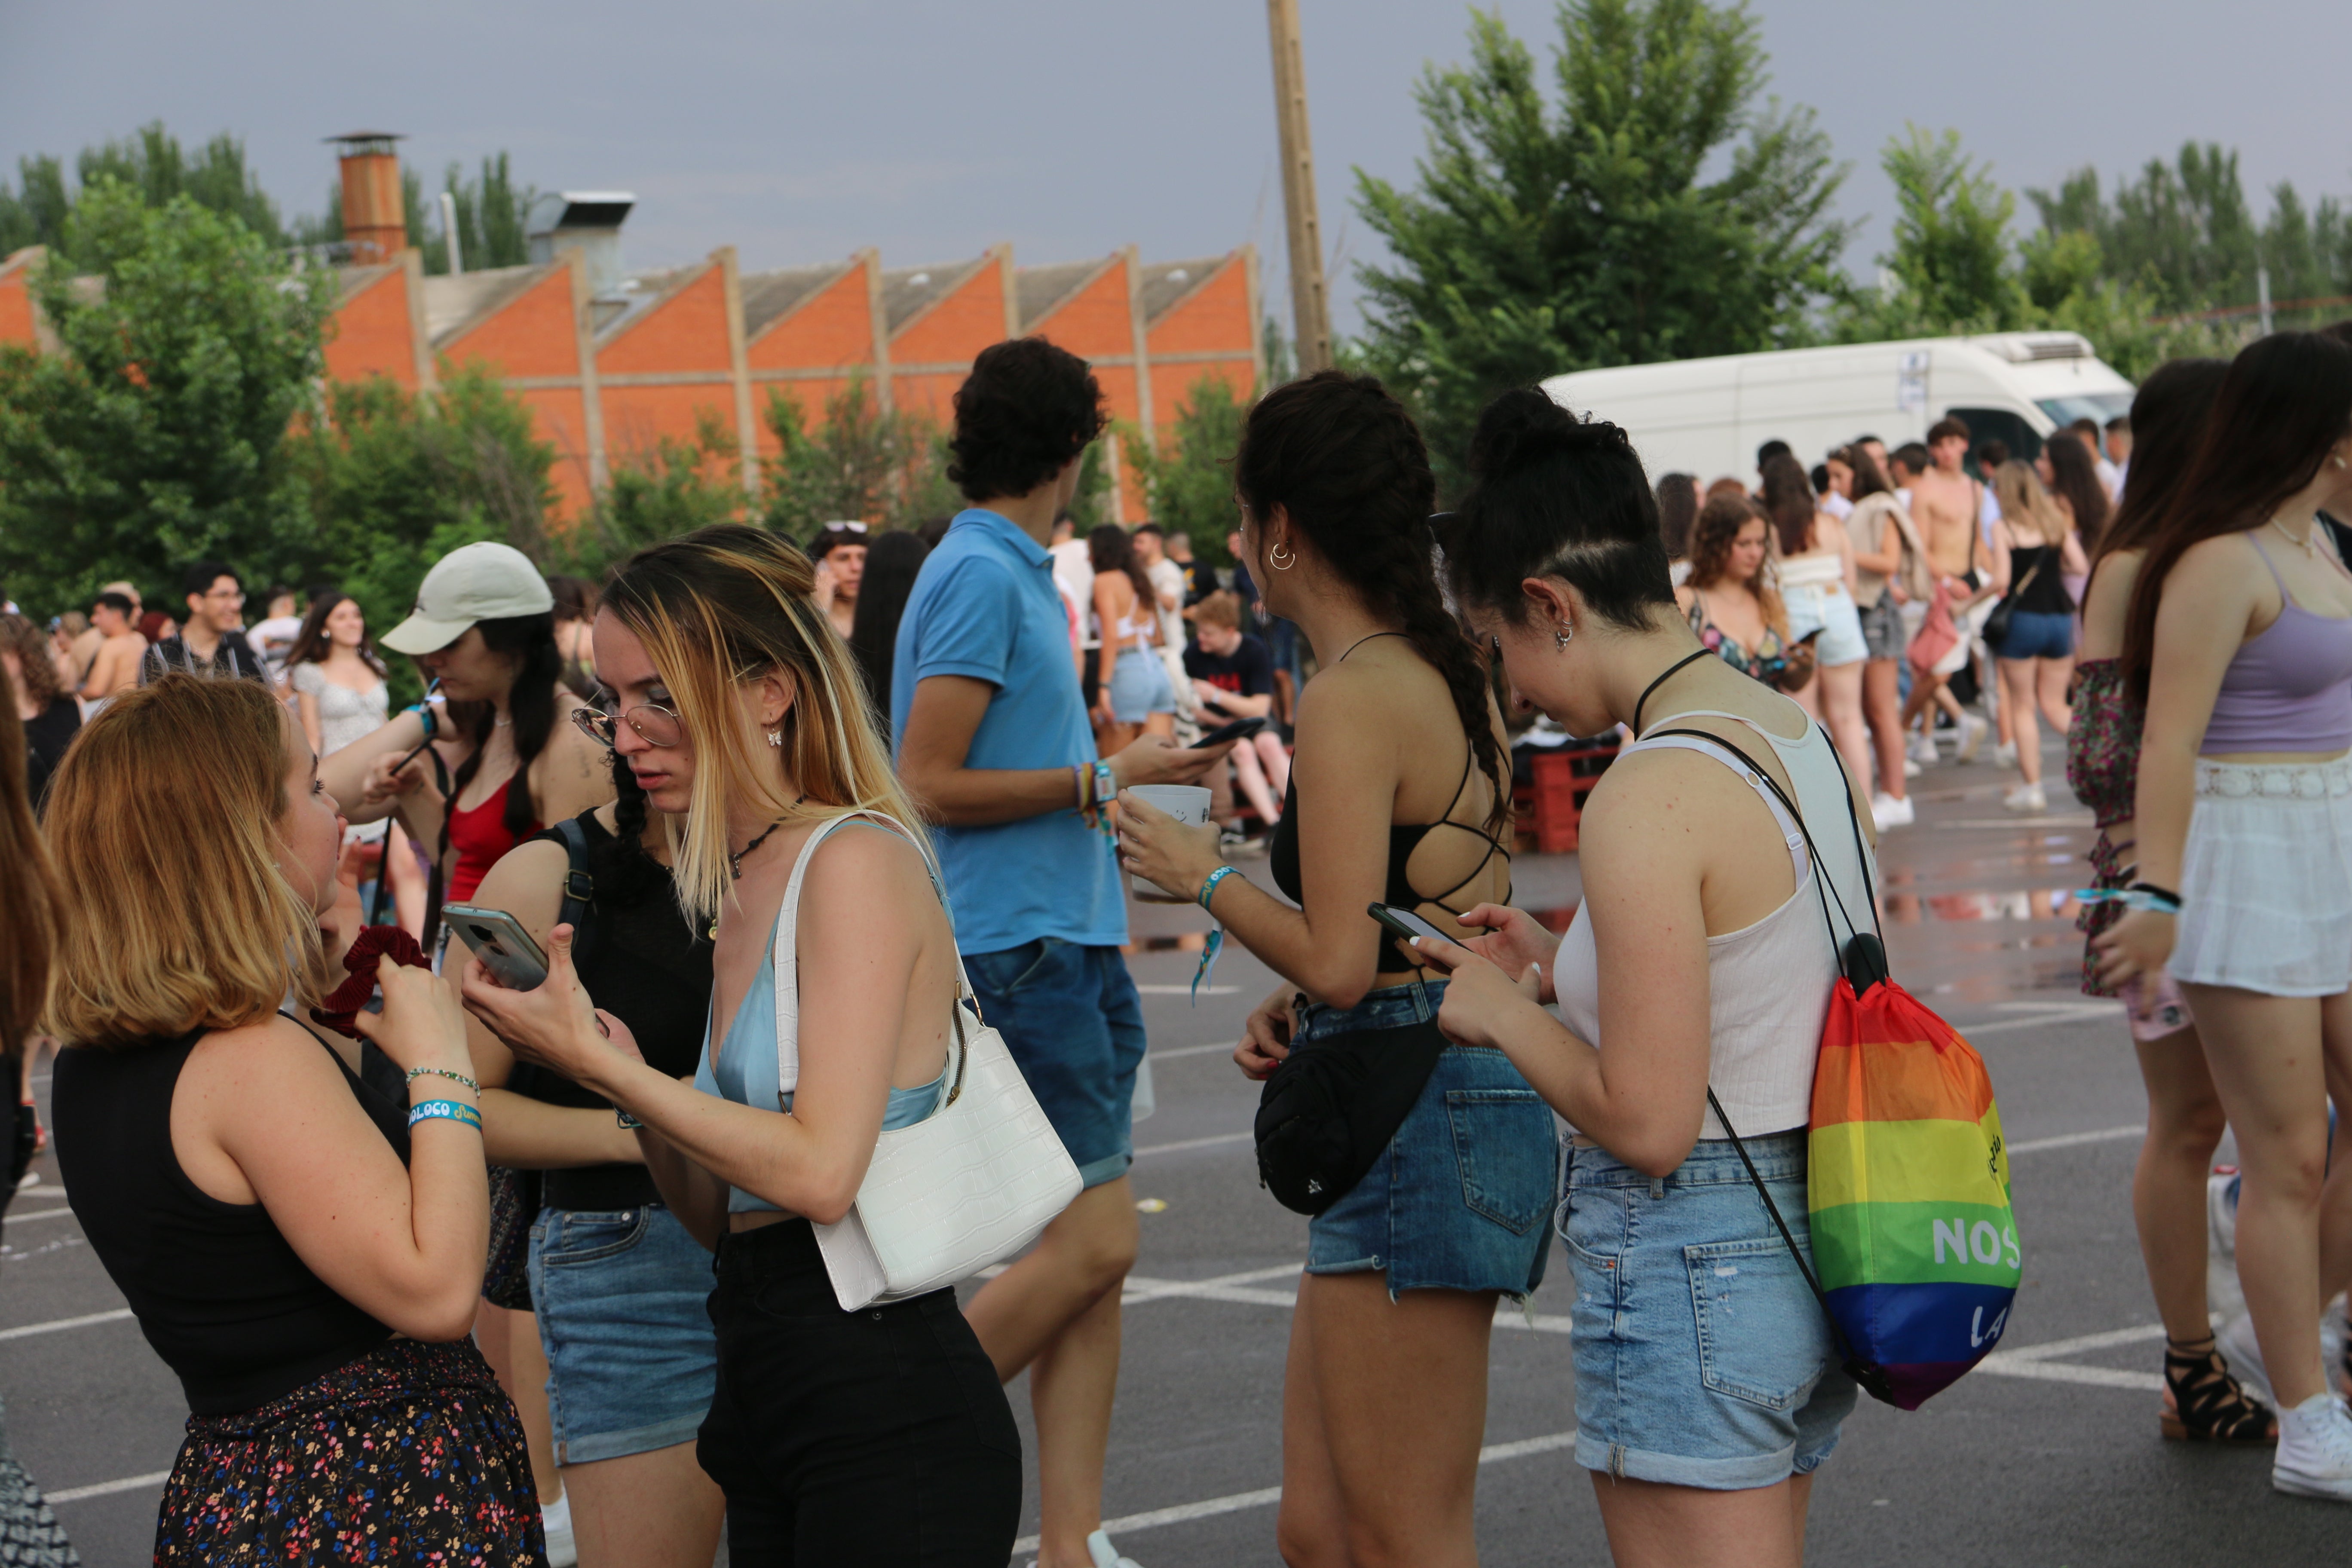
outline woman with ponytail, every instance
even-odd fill
[[[1677,611],[1642,463],[1618,426],[1577,419],[1534,388],[1504,394],[1482,416],[1473,452],[1474,484],[1446,540],[1449,584],[1475,631],[1497,647],[1513,691],[1578,735],[1625,725],[1636,735],[1590,796],[1580,830],[1583,903],[1560,939],[1499,901],[1467,912],[1476,954],[1440,943],[1425,955],[1452,975],[1439,1021],[1450,1039],[1502,1050],[1574,1131],[1559,1225],[1572,1274],[1577,1458],[1591,1474],[1613,1560],[1626,1568],[1792,1568],[1801,1562],[1811,1484],[1857,1395],[1790,1247],[1807,1247],[1807,1131],[1816,1058],[1849,923],[1824,919],[1832,903],[1869,921],[1868,804],[1827,733],[1792,702],[1712,656]],[[1751,1182],[1767,1184],[1791,1238],[1778,1230]]]
[[[494,1165],[543,1173],[530,1254],[530,1292],[548,1364],[550,1434],[581,1568],[706,1568],[718,1548],[724,1498],[697,1462],[693,1444],[715,1387],[716,1345],[709,1315],[709,1255],[663,1200],[633,1132],[618,1122],[610,1100],[564,1076],[523,1063],[477,1018],[468,1021],[475,1075],[481,1081],[486,1155]],[[589,1000],[625,1024],[647,1064],[674,1079],[695,1074],[714,971],[707,933],[682,919],[671,877],[669,830],[621,755],[609,752],[615,799],[523,843],[500,859],[476,893],[477,903],[513,913],[545,951],[560,921],[573,920],[572,949]],[[595,733],[614,721],[589,709],[580,718]]]
[[[801,1562],[914,1568],[1003,1568],[1020,1521],[1021,1443],[995,1372],[950,1289],[849,1312],[840,1308],[814,1229],[849,1215],[882,1131],[918,1124],[940,1106],[959,970],[955,937],[929,870],[926,842],[891,768],[852,654],[813,601],[814,569],[795,546],[761,528],[720,524],[641,551],[622,566],[602,597],[593,637],[596,671],[612,701],[583,722],[620,755],[665,826],[682,917],[713,937],[710,1005],[693,1079],[682,1083],[625,1017],[595,1005],[572,963],[571,925],[551,931],[549,980],[528,993],[503,990],[474,962],[462,980],[467,1007],[517,1053],[588,1089],[628,1117],[665,1204],[719,1259],[708,1313],[716,1331],[717,1368],[695,1458],[725,1495],[730,1560],[741,1568]],[[779,940],[796,991],[778,992]],[[781,1057],[796,1056],[797,1081],[785,1085]]]
[[[1235,466],[1244,559],[1269,612],[1298,624],[1322,667],[1299,697],[1291,783],[1269,860],[1289,908],[1218,863],[1216,830],[1188,828],[1126,795],[1120,800],[1129,868],[1161,887],[1192,895],[1286,982],[1252,1015],[1235,1060],[1252,1079],[1266,1079],[1292,1052],[1348,1049],[1399,1058],[1381,1037],[1425,1027],[1444,998],[1445,981],[1364,912],[1378,900],[1465,935],[1458,912],[1509,898],[1509,759],[1484,662],[1444,606],[1433,569],[1433,474],[1413,421],[1378,381],[1329,370],[1273,391],[1250,412]],[[1365,1174],[1313,1218],[1286,1372],[1280,1547],[1289,1563],[1473,1563],[1473,1502],[1486,1409],[1487,1344],[1498,1297],[1524,1300],[1541,1280],[1558,1163],[1550,1114],[1515,1068],[1495,1049],[1444,1047],[1415,1097],[1405,1083],[1411,1109]]]

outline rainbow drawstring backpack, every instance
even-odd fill
[[[1997,1105],[1982,1058],[1956,1030],[1890,977],[1876,922],[1874,889],[1874,931],[1859,932],[1849,916],[1815,1072],[1809,1137],[1809,1212],[1813,1268],[1807,1262],[1728,1121],[1724,1125],[1784,1240],[1822,1307],[1845,1370],[1874,1398],[1910,1411],[1958,1379],[1997,1347],[2021,1279],[2021,1252],[2011,1204],[2009,1167]],[[1797,807],[1769,773],[1719,735],[1685,731],[1739,757],[1800,823],[1834,943],[1839,929],[1830,905],[1845,914]],[[1870,862],[1849,797],[1853,833],[1866,878]]]

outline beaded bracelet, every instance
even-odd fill
[[[417,1079],[424,1076],[437,1076],[449,1079],[478,1093],[481,1087],[477,1080],[461,1073],[436,1068],[415,1068],[407,1070],[406,1081],[413,1085]]]
[[[478,1111],[472,1106],[452,1100],[436,1100],[422,1101],[411,1108],[408,1116],[408,1127],[414,1128],[425,1121],[435,1120],[452,1120],[472,1128],[478,1131],[482,1131],[482,1121]]]

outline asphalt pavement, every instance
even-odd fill
[[[1937,766],[1914,784],[1919,823],[1890,833],[1881,853],[1895,973],[1965,1032],[1989,1062],[2010,1142],[2026,1279],[2000,1353],[1916,1414],[1863,1402],[1814,1488],[1810,1561],[1826,1567],[1922,1563],[2015,1568],[2340,1562],[2352,1510],[2271,1492],[2267,1455],[2163,1442],[2157,1426],[2161,1342],[2133,1234],[2127,1187],[2145,1107],[2120,1007],[2079,994],[2080,939],[2065,893],[2084,884],[2090,817],[2065,794],[2054,748],[2045,761],[2051,810],[2021,819],[2000,809],[2005,777],[1988,764]],[[1229,948],[1197,1002],[1188,994],[1204,918],[1188,910],[1139,908],[1135,922],[1158,1110],[1137,1127],[1134,1193],[1144,1207],[1142,1257],[1129,1288],[1122,1373],[1107,1479],[1107,1510],[1120,1549],[1144,1564],[1273,1565],[1282,1366],[1307,1224],[1259,1190],[1247,1132],[1256,1096],[1228,1059],[1244,1015],[1275,982],[1244,951]],[[154,1508],[185,1416],[176,1383],[147,1347],[68,1213],[47,1156],[10,1212],[0,1263],[0,1388],[16,1455],[50,1495],[88,1564],[113,1568],[148,1562]],[[1568,1269],[1556,1249],[1530,1324],[1515,1312],[1497,1318],[1477,1513],[1482,1560],[1491,1565],[1607,1563],[1591,1479],[1574,1464]],[[1517,902],[1562,919],[1577,898],[1574,857],[1523,858],[1516,868]],[[1263,882],[1265,860],[1243,858],[1243,869]]]

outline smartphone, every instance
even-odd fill
[[[1368,905],[1368,913],[1381,926],[1408,942],[1414,938],[1461,945],[1456,939],[1447,935],[1423,918],[1409,910],[1396,909],[1380,902]]]
[[[1236,720],[1203,735],[1192,743],[1193,749],[1204,748],[1245,739],[1255,735],[1266,727],[1269,721],[1264,715]]]
[[[520,921],[507,910],[455,903],[444,905],[444,920],[505,988],[520,991],[535,990],[548,976],[546,955]]]

